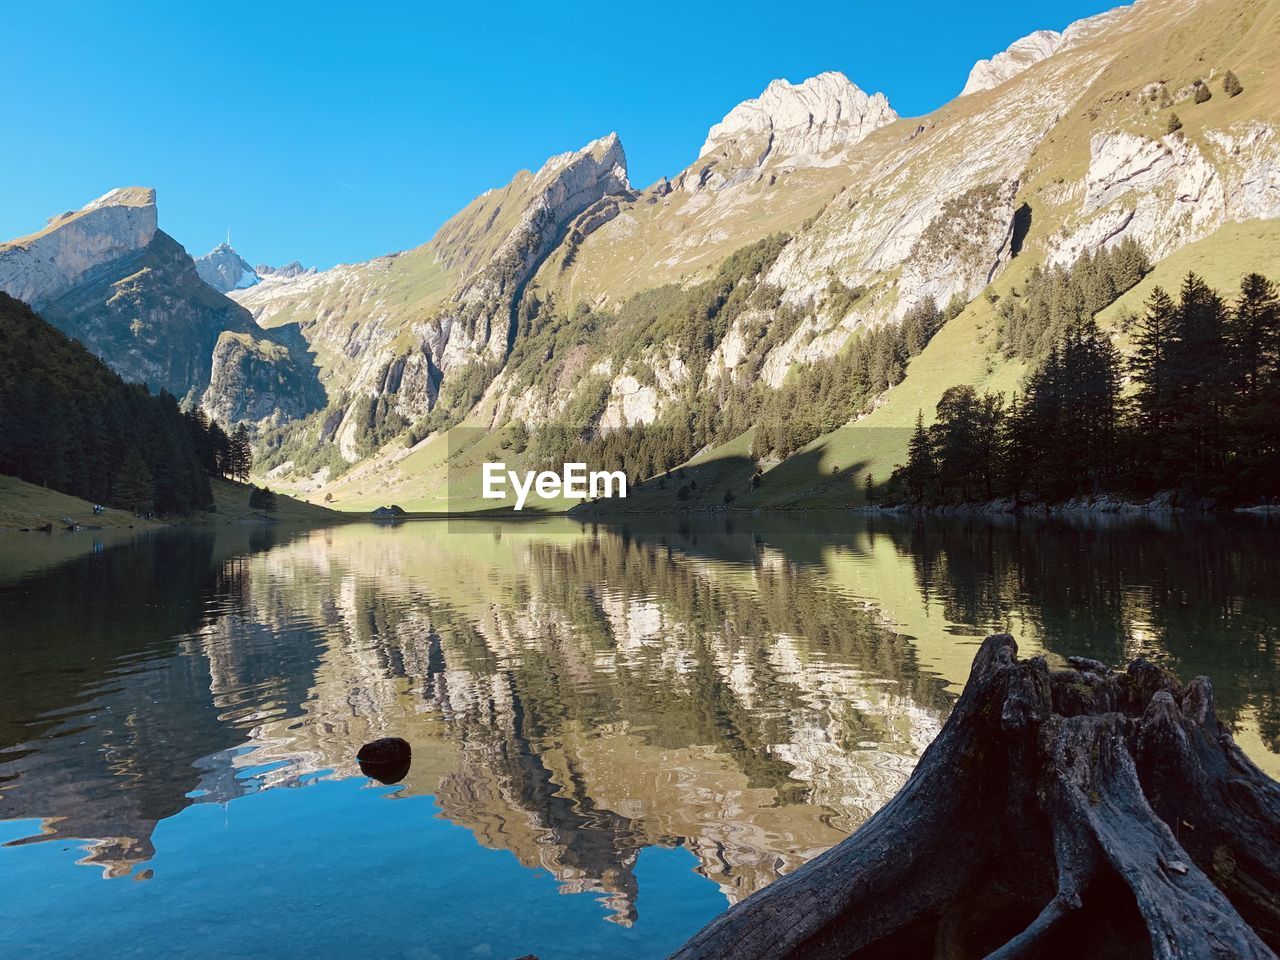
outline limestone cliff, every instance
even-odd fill
[[[1063,44],[1063,35],[1054,30],[1040,30],[1016,41],[1008,48],[989,59],[979,60],[974,66],[960,95],[964,96],[999,86],[1031,66],[1054,54]]]
[[[698,154],[699,158],[719,150],[743,150],[756,145],[763,148],[756,158],[756,165],[761,167],[767,160],[818,163],[832,149],[851,146],[898,117],[882,92],[870,95],[857,88],[843,73],[830,72],[811,77],[802,83],[774,80],[759,97],[740,103],[710,130]]]
[[[302,415],[324,401],[304,342],[289,342],[286,333],[261,331],[248,313],[202,279],[198,266],[177,241],[158,229],[154,189],[128,188],[112,191],[78,211],[53,218],[41,232],[0,245],[0,289],[26,300],[53,324],[84,344],[127,380],[146,383],[152,390],[165,390],[184,400],[206,402],[224,421],[284,419]],[[225,333],[255,345],[256,374],[242,383],[256,383],[273,378],[288,389],[275,389],[271,405],[235,393],[241,383],[225,375],[212,384],[216,351]],[[232,365],[245,369],[244,360]]]
[[[867,95],[840,72],[826,72],[796,84],[781,79],[773,81],[758,98],[742,102],[711,128],[699,154],[699,162],[710,157],[724,167],[713,175],[711,163],[703,166],[697,178],[683,181],[689,190],[709,184],[723,186],[740,181],[768,163],[807,166],[837,165],[841,161],[840,150],[859,143],[877,129],[899,118],[883,94]]]
[[[367,402],[385,396],[388,408],[412,424],[427,414],[453,371],[484,364],[501,364],[515,336],[516,308],[528,279],[573,231],[581,239],[609,218],[585,216],[608,198],[631,198],[621,140],[613,133],[576,151],[550,158],[537,172],[522,172],[502,189],[487,192],[444,225],[430,242],[414,250],[317,273],[271,274],[261,284],[232,294],[265,328],[295,322],[319,359],[329,396],[336,402],[334,437],[346,459],[357,460],[359,433],[366,428]]]
[[[33,234],[0,244],[0,290],[34,306],[60,295],[98,268],[140,251],[150,243],[157,230],[155,190],[131,187],[113,190],[77,210],[51,218],[45,228]]]
[[[277,330],[268,335],[264,332],[242,332],[226,330],[219,334],[212,353],[209,385],[201,400],[202,408],[222,423],[250,422],[257,423],[297,419],[325,405],[325,395],[311,369],[311,359],[305,343],[298,334]]]

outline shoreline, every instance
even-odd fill
[[[1241,515],[1265,517],[1280,516],[1280,504],[1259,504],[1231,507],[1219,507],[1210,498],[1199,498],[1183,504],[1171,493],[1163,493],[1145,501],[1134,501],[1108,496],[1074,498],[1060,503],[1020,503],[1011,498],[1000,498],[988,501],[954,504],[916,505],[911,504],[871,505],[854,508],[854,512],[872,515],[925,515],[951,517],[1023,517],[1027,518],[1098,517],[1197,517],[1210,518]]]

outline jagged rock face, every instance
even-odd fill
[[[278,268],[265,264],[259,264],[251,269],[261,279],[268,277],[283,279],[291,279],[306,273],[316,273],[316,268],[305,268],[299,261],[294,260]]]
[[[498,363],[505,358],[514,335],[512,313],[526,282],[560,243],[583,239],[618,213],[610,198],[632,198],[621,141],[613,133],[578,150],[553,157],[536,173],[521,173],[505,188],[484,195],[442,227],[430,243],[414,251],[322,272],[264,276],[264,283],[234,295],[262,323],[273,327],[282,317],[295,318],[325,369],[330,397],[347,396],[352,401],[334,435],[346,459],[356,460],[356,400],[387,395],[406,420],[417,421],[429,411],[450,371],[481,362]],[[402,364],[404,376],[388,378],[388,371]],[[402,304],[411,297],[415,306],[407,311]]]
[[[195,259],[196,268],[200,278],[215,289],[223,293],[252,286],[261,280],[253,267],[246,261],[227,243],[221,243],[203,257]]]
[[[224,423],[248,422],[262,424],[300,418],[325,404],[325,395],[312,371],[304,340],[295,335],[291,342],[277,330],[273,338],[240,332],[224,331],[219,335],[212,354],[209,384],[200,404],[211,416]]]
[[[974,65],[960,96],[994,88],[1007,81],[1029,67],[1054,54],[1063,44],[1063,35],[1053,30],[1041,30],[1015,41],[1009,48],[989,59],[980,60]]]
[[[445,370],[451,363],[466,362],[476,353],[501,360],[511,347],[513,307],[527,281],[560,241],[570,223],[606,197],[630,194],[624,150],[616,134],[611,134],[575,152],[563,154],[549,160],[536,175],[536,187],[517,224],[498,247],[489,265],[465,283],[455,298],[460,307],[451,311],[462,323],[457,326],[473,330],[469,337],[450,336],[443,363]],[[582,227],[588,232],[611,218],[604,215]]]
[[[178,243],[159,230],[149,244],[132,255],[113,261],[109,269],[40,306],[43,315],[66,333],[82,342],[127,380],[146,383],[154,390],[164,389],[181,398],[194,390],[197,397],[208,384],[213,350],[220,334],[227,329],[246,331],[254,327],[246,312],[206,285],[196,273],[193,262]]]
[[[52,219],[44,232],[0,246],[0,285],[23,293],[47,320],[85,345],[124,378],[195,401],[203,397],[225,422],[300,416],[324,401],[304,342],[290,342],[287,331],[261,331],[248,313],[204,281],[195,262],[175,240],[158,229],[154,189],[128,188],[114,190],[76,212]],[[222,261],[238,258],[227,246]],[[210,385],[214,373],[219,372],[218,383]]]
[[[1005,50],[988,59],[979,60],[972,69],[960,97],[997,87],[1056,53],[1086,41],[1124,15],[1125,8],[1117,8],[1075,22],[1061,33],[1051,30],[1039,30],[1014,42]]]
[[[1273,127],[1253,121],[1225,131],[1209,131],[1204,149],[1179,132],[1157,140],[1125,132],[1099,133],[1090,140],[1090,162],[1076,216],[1054,237],[1049,262],[1066,265],[1083,253],[1133,236],[1157,259],[1210,233],[1227,222],[1280,217],[1280,138]]]
[[[810,230],[796,236],[771,268],[768,281],[784,289],[786,301],[798,304],[819,296],[833,274],[851,287],[901,269],[897,296],[887,315],[900,316],[926,296],[938,296],[946,257],[940,257],[927,235],[931,228],[951,230],[962,242],[964,257],[950,259],[950,267],[960,270],[952,289],[974,293],[974,277],[992,277],[1013,216],[1012,198],[1003,194],[1000,204],[970,208],[962,199],[986,187],[1017,182],[1036,148],[1078,95],[1081,64],[1056,59],[1047,62],[1036,83],[1009,85],[998,109],[957,114],[899,143],[877,143],[878,150],[860,158],[852,173],[857,186],[835,196]],[[949,225],[940,223],[938,215],[950,209],[962,217]],[[994,219],[1004,212],[1010,218],[1003,224]],[[1085,69],[1092,74],[1102,67],[1085,64]]]
[[[0,245],[0,290],[35,307],[65,292],[96,269],[140,251],[151,242],[157,231],[157,215],[154,190],[143,188],[119,188],[108,193],[80,209],[52,218],[42,231]]]
[[[689,379],[689,373],[683,360],[672,349],[655,349],[649,351],[643,359],[644,366],[653,376],[643,383],[634,373],[623,373],[611,378],[608,400],[598,426],[599,433],[604,434],[626,427],[653,423],[657,421],[670,400]]]
[[[838,72],[827,72],[796,85],[780,79],[773,81],[759,97],[739,104],[722,121],[711,128],[699,155],[699,160],[711,159],[712,163],[702,165],[696,177],[682,177],[682,187],[694,192],[706,186],[721,189],[748,180],[767,164],[807,166],[834,165],[840,162],[838,150],[856,145],[875,130],[899,119],[883,94],[868,95]]]
[[[796,85],[782,79],[772,81],[760,97],[740,103],[722,121],[711,128],[699,154],[701,158],[717,149],[759,139],[764,139],[769,156],[785,159],[793,157],[820,155],[835,147],[855,144],[880,127],[899,118],[882,94],[867,95],[839,72],[826,72]]]
[[[975,187],[945,205],[917,240],[903,269],[899,284],[904,304],[912,308],[928,297],[942,307],[957,296],[967,301],[983,289],[1008,262],[1013,231],[1015,203],[1019,185],[1017,179]]]

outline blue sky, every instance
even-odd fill
[[[509,181],[512,174],[615,129],[623,139],[634,185],[643,186],[692,162],[711,124],[777,77],[798,81],[824,70],[840,70],[867,91],[883,91],[901,115],[924,114],[959,93],[971,64],[1037,28],[1055,28],[1114,5],[1106,0],[1067,0],[1039,3],[974,0],[965,3],[731,2],[633,6],[599,3],[456,3],[306,4],[70,3],[6,3],[6,51],[1,61],[0,238],[37,230],[47,218],[124,184],[157,187],[161,226],[197,255],[220,241],[230,225],[235,246],[252,262],[300,261],[324,267],[418,245],[476,194]]]

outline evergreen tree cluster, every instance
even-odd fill
[[[25,304],[0,293],[0,441],[0,472],[97,503],[136,511],[178,515],[213,508],[209,475],[247,475],[252,458],[243,426],[232,437],[200,412],[182,413],[176,399],[165,391],[153,397],[144,385],[127,384],[85,348],[44,321]]]
[[[798,368],[777,390],[769,391],[762,402],[753,443],[753,455],[759,460],[773,453],[785,458],[824,433],[834,430],[863,410],[868,402],[903,379],[908,361],[921,351],[943,324],[964,309],[960,301],[953,302],[944,313],[930,297],[907,313],[899,324],[881,326],[862,334],[836,356]]]
[[[926,429],[921,414],[909,444],[907,461],[891,477],[889,498],[925,504],[974,502],[1000,497],[1051,502],[1106,493],[1143,498],[1163,489],[1228,505],[1255,502],[1280,496],[1280,300],[1274,283],[1257,274],[1246,276],[1234,304],[1229,304],[1200,278],[1189,273],[1176,300],[1156,287],[1133,331],[1134,354],[1125,360],[1090,315],[1063,333],[1028,380],[1024,393],[1007,405],[1000,395],[978,395],[970,386],[951,387],[938,403],[936,423]]]
[[[1043,269],[1037,266],[1028,280],[1025,295],[1007,298],[1002,302],[999,313],[1003,328],[1002,339],[1003,348],[1008,357],[1037,362],[1045,357],[1053,344],[1060,342],[1066,332],[1114,301],[1117,297],[1137,284],[1150,269],[1149,259],[1139,243],[1131,238],[1126,238],[1112,249],[1102,249],[1092,254],[1086,251],[1071,266]]]

